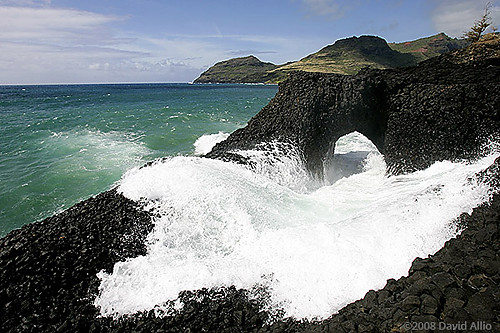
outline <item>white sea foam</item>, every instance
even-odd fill
[[[134,142],[133,138],[127,137],[124,133],[116,132],[102,132],[98,130],[91,130],[86,128],[54,133],[44,143],[44,150],[46,155],[57,157],[57,162],[52,166],[61,170],[57,172],[74,172],[74,170],[82,170],[86,172],[122,172],[127,169],[136,165],[141,161],[142,157],[150,153],[150,150],[140,143]]]
[[[195,150],[195,154],[198,155],[203,155],[209,153],[216,144],[226,139],[230,135],[227,133],[225,133],[221,131],[215,134],[206,134],[200,137],[196,140],[194,144]]]
[[[463,212],[468,212],[490,197],[488,186],[470,181],[472,175],[490,165],[496,156],[486,157],[472,164],[444,162],[436,163],[427,169],[407,175],[387,176],[385,162],[377,151],[369,151],[359,171],[310,192],[296,191],[295,175],[301,172],[286,170],[287,163],[274,163],[272,169],[265,167],[252,170],[240,165],[195,157],[174,157],[145,168],[131,170],[123,176],[119,189],[128,199],[145,200],[146,208],[159,213],[154,230],[147,238],[148,254],[115,264],[113,273],[100,272],[100,294],[95,301],[102,315],[122,315],[150,309],[167,301],[176,299],[180,291],[232,285],[249,290],[257,284],[268,285],[270,294],[269,308],[282,308],[287,316],[302,318],[325,318],[347,304],[362,297],[369,290],[383,287],[387,278],[398,278],[407,273],[413,259],[433,253],[458,232],[452,221]],[[256,152],[247,154],[259,165],[268,165],[269,156]],[[293,157],[277,156],[279,160],[293,162]]]
[[[303,161],[302,155],[296,147],[290,144],[273,141],[271,142],[258,145],[255,150],[237,150],[236,153],[244,157],[249,158],[252,162],[247,167],[251,170],[270,179],[278,184],[289,188],[299,192],[304,192],[311,188],[318,187],[317,180],[310,177]]]

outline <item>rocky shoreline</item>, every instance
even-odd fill
[[[57,215],[13,231],[0,240],[0,332],[358,332],[463,331],[474,330],[470,325],[477,322],[482,331],[500,332],[500,194],[493,194],[491,202],[475,209],[471,215],[463,214],[459,223],[466,228],[458,237],[447,242],[441,250],[428,258],[416,258],[407,277],[388,280],[384,289],[368,292],[363,299],[350,304],[325,321],[306,322],[280,318],[280,314],[270,314],[262,310],[262,300],[249,299],[247,291],[232,287],[181,293],[179,297],[185,305],[180,309],[173,307],[167,316],[156,316],[155,310],[118,319],[102,318],[93,303],[98,291],[99,281],[96,275],[101,270],[111,271],[115,262],[145,254],[145,238],[152,228],[152,216],[134,202],[112,190],[84,201]],[[249,148],[277,139],[290,142],[300,149],[311,172],[320,174],[320,166],[331,153],[338,137],[356,130],[370,138],[383,153],[395,172],[420,169],[437,160],[464,158],[477,154],[486,140],[500,133],[500,98],[498,92],[500,77],[500,60],[496,57],[457,65],[455,57],[441,56],[412,68],[387,71],[366,71],[351,77],[329,74],[298,74],[281,86],[277,96],[243,129],[237,131],[212,151],[207,157],[246,162],[235,150]],[[498,158],[494,165],[479,176],[498,190],[500,162]]]
[[[268,325],[271,315],[263,311],[258,301],[249,299],[246,291],[229,288],[181,293],[180,298],[185,304],[181,310],[174,310],[164,318],[156,316],[154,310],[117,320],[98,317],[98,310],[92,305],[99,283],[96,274],[102,269],[111,271],[114,262],[145,253],[144,238],[152,227],[150,216],[142,211],[137,205],[114,191],[109,191],[81,203],[58,215],[15,231],[0,240],[0,332],[286,332],[408,332],[420,327],[427,328],[466,323],[483,323],[486,332],[500,331],[500,194],[493,195],[491,202],[475,209],[471,215],[463,214],[460,219],[463,226],[468,227],[458,237],[447,242],[441,250],[425,259],[415,259],[407,276],[398,280],[390,279],[384,288],[378,291],[369,291],[364,298],[347,306],[328,319],[317,322],[302,322],[291,319],[277,320]],[[497,158],[496,164],[490,167],[490,180],[498,184],[498,170],[500,162]],[[425,332],[431,329],[416,329]]]
[[[145,254],[145,237],[152,228],[151,217],[139,209],[136,204],[113,191],[109,191],[82,202],[59,214],[36,223],[30,224],[11,232],[0,240],[0,332],[54,332],[87,331],[98,313],[91,303],[97,292],[98,282],[96,274],[102,269],[112,271],[114,263],[132,257]]]

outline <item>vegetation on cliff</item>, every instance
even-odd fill
[[[450,60],[456,63],[467,63],[473,61],[478,61],[493,58],[500,58],[500,33],[489,33],[482,36],[478,41],[473,43],[467,47],[462,50],[458,50],[450,53],[449,56]]]
[[[455,50],[468,46],[469,42],[463,39],[452,38],[443,33],[439,33],[439,34],[418,39],[417,40],[399,43],[389,43],[389,46],[394,50],[403,53],[411,54],[418,62],[443,54]]]
[[[362,36],[338,40],[334,44],[326,46],[317,52],[310,55],[296,62],[279,67],[276,71],[292,71],[299,70],[309,72],[315,72],[345,74],[356,74],[362,67],[380,68],[378,69],[401,67],[417,64],[413,56],[392,50],[382,38],[371,36]]]
[[[236,58],[220,62],[211,67],[193,82],[198,83],[261,83],[269,81],[276,81],[277,75],[272,73],[273,70],[280,67],[271,63],[261,61],[253,55],[245,57]]]

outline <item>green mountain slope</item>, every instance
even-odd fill
[[[263,62],[253,56],[232,59],[220,62],[211,67],[196,79],[194,83],[276,83],[285,79],[290,71],[322,72],[349,75],[357,73],[360,69],[366,67],[382,69],[410,66],[427,59],[453,50],[465,47],[468,42],[448,37],[444,32],[436,35],[402,43],[387,43],[384,39],[374,36],[364,36],[341,39],[300,60],[281,65]]]
[[[443,33],[439,33],[439,34],[411,41],[399,43],[389,43],[389,45],[392,49],[402,53],[408,53],[413,55],[419,62],[454,50],[463,48],[469,44],[466,40],[460,39],[452,38]]]
[[[308,56],[296,62],[281,66],[274,71],[287,71],[300,70],[310,72],[320,72],[344,74],[356,74],[362,67],[378,68],[382,69],[387,68],[402,67],[416,64],[415,58],[409,54],[405,54],[392,50],[385,41],[381,38],[373,36],[362,36],[338,40],[333,44],[325,47],[319,51]]]
[[[263,62],[251,55],[246,57],[236,58],[220,62],[211,67],[197,78],[193,83],[261,83],[275,80],[278,76],[270,72],[279,66],[269,63]]]

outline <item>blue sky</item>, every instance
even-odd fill
[[[225,59],[252,54],[263,60],[278,64],[300,59],[341,38],[366,34],[381,36],[389,42],[405,41],[444,32],[451,36],[461,36],[482,14],[487,0],[266,0],[239,1],[231,0],[0,0],[0,84],[82,83],[127,82],[189,82],[214,63]],[[495,25],[500,24],[500,0],[492,1],[491,15]]]

